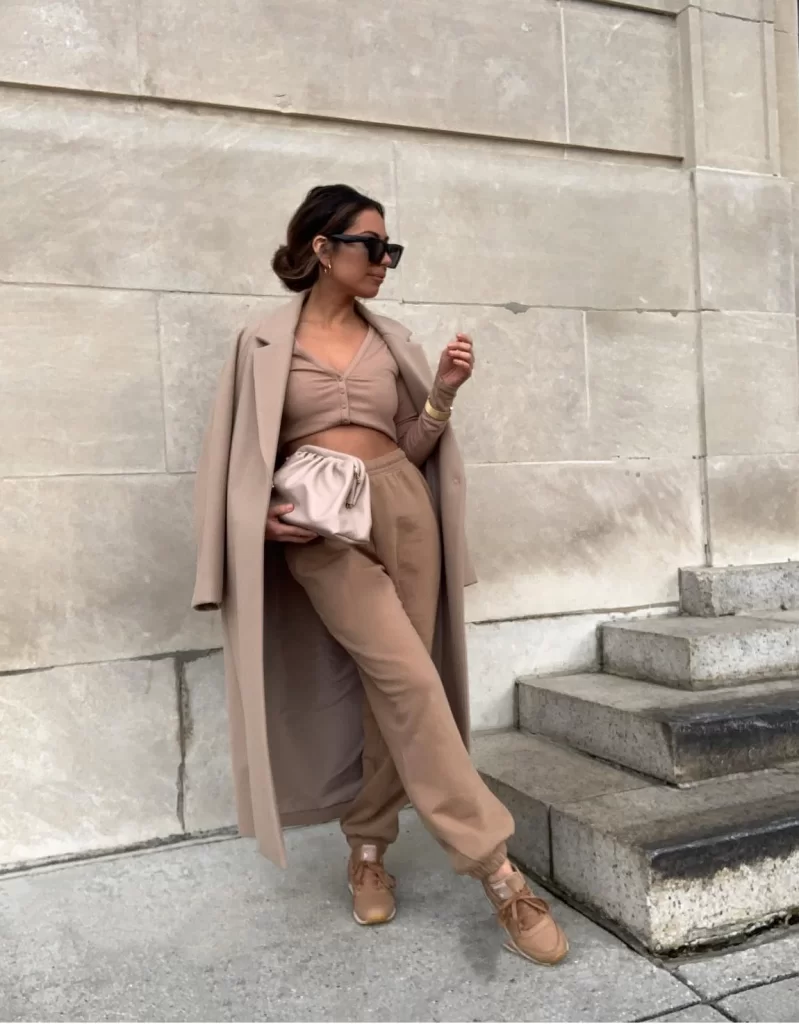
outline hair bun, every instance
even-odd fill
[[[284,244],[277,249],[273,257],[272,266],[276,274],[281,277],[285,274],[290,274],[296,269],[288,246]]]
[[[296,292],[304,291],[312,286],[318,275],[318,263],[311,253],[311,267],[304,267],[297,261],[297,253],[293,253],[290,247],[284,244],[277,249],[272,259],[272,269],[284,286],[290,290]]]

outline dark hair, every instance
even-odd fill
[[[272,269],[285,286],[292,291],[300,292],[311,288],[318,279],[320,264],[312,246],[313,239],[319,235],[346,233],[359,214],[367,210],[374,210],[385,217],[384,206],[348,185],[339,184],[312,188],[291,219],[287,231],[287,244],[280,246],[272,258]]]

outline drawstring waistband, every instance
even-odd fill
[[[407,461],[407,457],[401,449],[397,450],[386,455],[364,462],[367,473],[371,476],[378,475],[394,468],[402,463]]]

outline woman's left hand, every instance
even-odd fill
[[[473,344],[470,338],[464,334],[457,334],[455,339],[448,344],[441,356],[438,369],[438,376],[441,381],[448,386],[457,389],[467,381],[472,375],[474,367],[474,359]]]

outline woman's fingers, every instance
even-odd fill
[[[314,538],[316,534],[304,528],[288,524],[279,524],[275,532],[282,539],[293,539],[306,540]]]
[[[296,528],[284,532],[276,533],[276,538],[279,542],[286,543],[304,544],[316,539],[317,535],[307,531]]]
[[[283,522],[281,518],[294,510],[294,506],[290,504],[271,506],[268,515],[269,522],[267,534],[270,539],[285,543],[306,543],[317,538],[316,534],[303,528]]]

